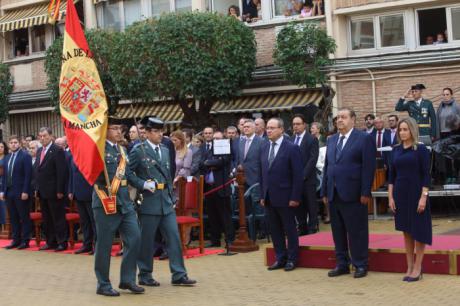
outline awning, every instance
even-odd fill
[[[117,110],[117,114],[122,118],[142,118],[146,116],[155,116],[162,119],[166,124],[180,123],[183,117],[183,113],[178,103],[164,102],[153,102],[151,103],[136,103],[131,106],[131,104],[123,104],[118,106]]]
[[[0,17],[0,32],[6,32],[29,27],[36,26],[48,23],[49,19],[48,10],[48,3],[42,3],[22,8],[14,9],[6,11],[4,15]],[[60,5],[60,10],[58,20],[62,18],[67,6],[67,1],[63,0]]]
[[[263,112],[277,110],[288,110],[295,106],[304,106],[311,103],[318,105],[321,101],[323,97],[321,91],[317,90],[303,90],[303,91],[276,93],[260,94],[249,96],[244,96],[228,102],[219,101],[214,104],[211,111],[212,114],[229,113],[234,113],[255,112],[253,111]]]

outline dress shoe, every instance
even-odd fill
[[[267,268],[270,271],[284,268],[286,266],[286,262],[284,262],[276,261],[276,262]]]
[[[79,254],[88,253],[92,251],[92,248],[90,247],[83,247],[79,249],[74,252],[74,254]]]
[[[121,250],[117,252],[116,255],[118,257],[123,256],[123,250]]]
[[[177,280],[173,280],[171,283],[176,286],[182,285],[183,286],[192,286],[196,284],[198,282],[195,280],[189,279],[187,275],[186,275],[181,278]]]
[[[21,244],[19,243],[13,243],[9,244],[9,245],[4,248],[6,249],[11,249],[19,247]]]
[[[150,279],[146,280],[141,280],[139,281],[139,285],[154,287],[159,287],[160,285],[161,284],[157,281],[153,279]]]
[[[356,271],[354,273],[354,278],[361,278],[367,276],[367,269],[365,268],[356,268]]]
[[[284,269],[286,271],[291,271],[295,269],[296,268],[296,264],[295,266],[294,262],[290,261],[288,261],[285,266]]]
[[[421,280],[423,277],[423,272],[419,272],[421,273],[416,277],[412,277],[408,276],[406,281],[409,282],[415,282]]]
[[[120,293],[112,288],[107,288],[109,289],[97,289],[96,293],[99,295],[108,296],[113,296],[111,297],[120,296]]]
[[[29,248],[29,242],[24,242],[20,244],[17,249],[19,250],[21,249],[25,249]]]
[[[328,272],[328,276],[331,277],[335,277],[346,274],[350,274],[350,273],[349,269],[336,267],[332,270]]]
[[[159,260],[165,260],[169,258],[168,254],[166,251],[164,252],[160,255]]]
[[[58,246],[55,250],[55,252],[61,252],[67,250],[68,246],[67,248],[67,243],[63,244],[58,245]]]
[[[132,293],[139,294],[144,293],[145,289],[136,285],[137,284],[121,283],[119,285],[120,290],[121,289],[128,290],[132,292]]]
[[[46,244],[38,249],[40,250],[38,251],[43,251],[56,249],[56,246],[53,246]]]

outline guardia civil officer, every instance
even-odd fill
[[[153,117],[147,117],[140,121],[146,131],[146,140],[134,147],[129,154],[129,169],[134,173],[132,185],[142,192],[143,200],[138,212],[141,228],[141,249],[137,262],[139,270],[139,284],[147,286],[157,286],[161,285],[152,277],[153,267],[154,243],[158,228],[166,241],[166,247],[169,257],[169,263],[172,274],[172,285],[194,285],[196,281],[188,278],[184,263],[174,207],[173,188],[170,170],[169,150],[161,143],[164,124],[160,119]]]
[[[119,288],[129,290],[134,293],[143,293],[145,289],[136,285],[136,260],[139,252],[140,242],[140,231],[136,213],[132,202],[129,197],[127,180],[133,176],[128,166],[127,154],[125,149],[116,143],[122,140],[122,132],[121,119],[109,116],[109,120],[105,150],[105,163],[108,174],[111,193],[108,192],[104,173],[101,174],[95,183],[92,201],[92,206],[96,228],[98,234],[95,249],[95,271],[98,283],[97,288],[97,294],[107,296],[120,296],[119,292],[113,289],[109,277],[112,244],[115,234],[118,230],[123,243],[124,253],[121,265]],[[116,203],[110,198],[110,194],[116,198]]]
[[[436,137],[437,133],[436,114],[434,110],[433,105],[431,101],[423,98],[422,95],[423,91],[427,88],[422,84],[415,84],[409,89],[404,96],[399,99],[395,107],[395,111],[407,111],[412,118],[417,122],[419,130],[420,136],[430,136],[433,141]]]

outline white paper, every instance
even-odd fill
[[[231,154],[231,150],[230,139],[217,139],[213,140],[213,151],[214,155],[229,155]]]

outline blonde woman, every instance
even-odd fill
[[[429,152],[425,146],[418,142],[418,126],[415,120],[411,118],[404,118],[398,124],[398,128],[397,133],[399,144],[393,148],[390,169],[390,173],[388,189],[389,206],[395,215],[395,229],[403,232],[406,252],[407,271],[402,281],[413,282],[422,279],[422,263],[426,244],[432,245],[432,227],[430,209],[428,197],[430,182],[430,159]]]
[[[179,177],[185,177],[190,176],[191,170],[192,158],[193,154],[191,149],[188,148],[186,144],[185,137],[182,131],[178,130],[171,133],[170,138],[174,145],[176,153],[176,171],[174,181],[175,183]]]

